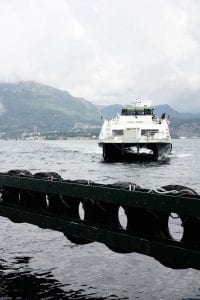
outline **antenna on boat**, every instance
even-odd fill
[[[135,100],[135,101],[132,102],[132,105],[136,106],[141,103],[141,101],[139,97],[138,96]]]

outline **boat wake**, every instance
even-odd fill
[[[191,153],[179,153],[181,154],[173,153],[173,151],[170,155],[170,157],[175,158],[184,158],[193,156],[193,154]]]

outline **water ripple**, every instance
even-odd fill
[[[185,270],[173,270],[164,267],[152,258],[134,253],[132,254],[122,255],[112,252],[103,245],[96,243],[83,246],[78,246],[71,243],[61,233],[43,229],[27,224],[15,224],[5,218],[0,218],[1,225],[0,230],[0,299],[91,299],[107,300],[126,299],[200,299],[199,291],[200,285],[200,272],[191,269]],[[151,188],[171,184],[180,184],[193,188],[200,193],[199,174],[199,166],[200,140],[174,140],[173,145],[173,152],[169,162],[131,163],[102,163],[102,154],[95,141],[1,141],[1,148],[0,171],[2,172],[17,168],[29,170],[33,172],[44,171],[51,171],[58,172],[64,179],[87,179],[106,184],[118,181],[130,181],[146,188]]]

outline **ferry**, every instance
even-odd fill
[[[100,132],[98,144],[103,150],[103,157],[105,161],[123,160],[136,159],[136,160],[143,159],[159,160],[168,157],[172,149],[171,137],[169,127],[169,118],[164,112],[161,117],[159,117],[154,115],[154,109],[151,105],[150,101],[137,101],[134,104],[128,105],[122,107],[121,114],[117,114],[117,116],[111,120],[105,120],[103,124]]]

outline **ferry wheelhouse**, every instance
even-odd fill
[[[150,101],[137,101],[136,103],[122,107],[121,114],[118,114],[113,120],[105,120],[102,127],[99,137],[99,144],[103,149],[103,156],[104,160],[120,160],[146,158],[155,160],[159,160],[161,158],[166,158],[170,154],[172,147],[169,126],[169,120],[164,112],[161,117],[156,117],[154,114],[154,108],[151,106]]]

